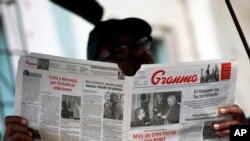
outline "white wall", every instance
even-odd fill
[[[94,27],[92,25],[81,18],[77,16],[47,0],[17,0],[18,2],[20,12],[20,19],[21,25],[23,29],[23,38],[28,52],[35,52],[48,54],[68,57],[82,59],[86,59],[86,48],[88,36],[89,31]],[[59,31],[61,26],[61,28],[66,28],[63,33],[64,35]],[[70,29],[70,34],[67,35],[67,29]]]
[[[62,54],[62,50],[60,49],[60,45],[59,40],[57,34],[55,22],[53,18],[53,14],[51,12],[50,6],[47,0],[37,1],[32,0],[28,0],[22,1],[23,0],[18,0],[18,2],[20,10],[21,24],[23,28],[23,38],[25,41],[26,48],[30,51],[34,52],[52,54],[56,55],[60,55]]]
[[[245,112],[248,117],[250,113],[250,98],[249,94],[250,74],[250,62],[248,58],[236,28],[224,0],[211,0],[212,8],[212,12],[214,16],[214,20],[217,27],[215,27],[219,43],[220,50],[222,57],[226,58],[236,58],[238,61],[238,76],[236,90],[236,100],[235,102],[241,106]],[[250,0],[231,0],[232,5],[238,18],[240,24],[247,40],[249,45],[250,41],[250,15],[249,17],[250,9]]]

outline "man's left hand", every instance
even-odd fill
[[[230,125],[234,125],[247,124],[247,120],[245,115],[243,111],[237,104],[231,106],[219,108],[219,114],[222,115],[232,115],[233,118],[230,120],[225,121],[221,122],[217,122],[213,124],[213,129],[214,127],[215,133],[219,136],[229,136],[230,134]]]

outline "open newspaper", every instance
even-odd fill
[[[136,75],[132,77],[125,76],[116,64],[100,62],[81,60],[38,54],[28,54],[30,55],[20,57],[17,76],[16,85],[15,113],[28,119],[30,129],[37,140],[50,141],[175,141],[228,140],[228,138],[220,138],[213,133],[212,124],[216,121],[221,121],[231,117],[223,117],[218,115],[218,107],[222,107],[228,105],[233,104],[236,78],[236,62],[233,60],[219,60],[196,62],[184,63],[176,65],[143,65]]]

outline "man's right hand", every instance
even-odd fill
[[[5,118],[5,124],[6,130],[4,136],[3,141],[33,141],[32,134],[29,130],[27,126],[28,121],[25,119],[19,116],[8,116],[6,117]]]

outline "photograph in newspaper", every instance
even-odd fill
[[[133,105],[131,113],[131,127],[147,126],[164,125],[170,125],[179,123],[180,111],[181,95],[181,91],[174,91],[172,92],[163,92],[147,94],[134,94],[132,97]]]
[[[220,137],[216,135],[213,129],[213,127],[212,127],[215,122],[216,121],[205,121],[203,127],[203,140],[209,140],[216,139],[220,138]]]
[[[206,69],[204,74],[204,69],[206,68],[202,68],[201,70],[200,83],[216,82],[218,82],[220,78],[219,75],[220,71],[217,64],[210,66],[212,65],[208,64]]]
[[[80,113],[81,105],[80,107],[81,103],[81,97],[77,96],[62,95],[62,99],[61,116],[62,118],[71,119],[81,120],[80,119]]]
[[[39,57],[37,64],[37,69],[48,70],[49,68],[49,60],[47,59],[40,59]]]
[[[123,102],[123,95],[118,93],[111,92],[110,94],[110,92],[106,92],[104,96],[105,98],[104,109],[104,113],[103,117],[105,118],[112,119],[122,120],[123,118],[123,106],[122,108]]]

